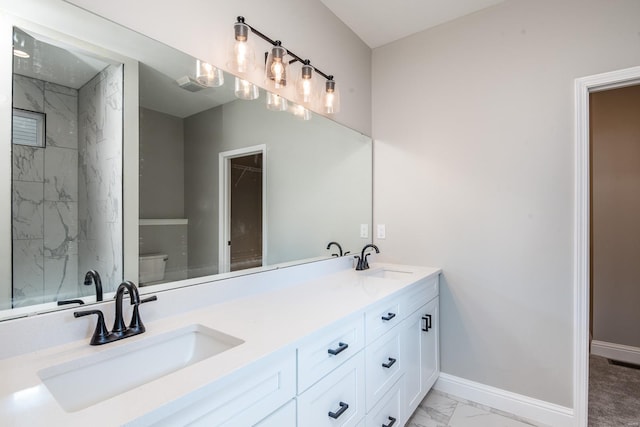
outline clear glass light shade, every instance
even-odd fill
[[[334,80],[327,80],[325,84],[325,89],[322,94],[322,111],[326,114],[331,115],[339,113],[340,109],[340,95]]]
[[[287,52],[282,46],[276,45],[271,50],[267,57],[265,68],[266,81],[269,86],[275,89],[280,89],[286,86],[287,82],[287,61],[284,59]]]
[[[224,85],[224,76],[222,70],[206,62],[201,61],[197,59],[196,74],[196,80],[203,85],[210,87],[218,87]]]
[[[254,51],[248,39],[249,27],[245,24],[240,22],[234,23],[234,34],[235,32],[233,43],[229,53],[228,65],[231,71],[241,75],[251,71],[254,67],[255,59]]]
[[[266,104],[268,109],[274,111],[286,111],[288,106],[287,100],[279,95],[271,92],[267,92],[266,100]]]
[[[246,80],[236,77],[235,79],[234,92],[235,96],[240,99],[247,100],[256,100],[259,96],[259,89],[257,86]]]
[[[311,105],[317,97],[316,79],[313,72],[313,67],[308,64],[303,64],[299,78],[296,84],[296,101],[307,106]]]
[[[306,121],[311,119],[312,115],[311,111],[301,105],[294,105],[292,109],[292,114],[297,118],[301,120],[305,120]]]

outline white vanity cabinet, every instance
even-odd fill
[[[434,384],[439,374],[438,295],[439,291],[438,276],[433,276],[410,286],[398,295],[388,301],[382,301],[365,313],[365,321],[367,326],[366,337],[366,370],[367,426],[401,426],[405,423]]]
[[[412,414],[431,388],[439,376],[439,347],[438,308],[439,298],[435,297],[421,307],[407,318],[401,326],[400,336],[402,351],[401,357],[404,362],[405,372],[404,382],[405,386],[405,413],[407,417]]]
[[[345,426],[356,426],[365,417],[365,365],[363,352],[359,351],[358,353],[330,373],[298,397],[298,426],[328,427]]]

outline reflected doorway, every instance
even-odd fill
[[[264,220],[265,210],[264,202],[265,192],[264,147],[260,146],[220,153],[221,169],[221,224],[222,228],[221,233],[221,241],[225,247],[220,250],[221,257],[220,262],[221,272],[237,271],[262,266],[265,258]]]

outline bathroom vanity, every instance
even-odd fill
[[[438,317],[438,289],[439,269],[373,263],[369,270],[353,271],[350,258],[344,257],[157,293],[158,301],[140,307],[148,332],[103,346],[89,346],[89,338],[94,328],[94,319],[73,319],[73,309],[0,323],[0,335],[4,343],[14,343],[13,348],[1,350],[0,425],[120,425],[337,426],[403,426],[439,376]],[[96,306],[105,312],[108,326],[112,319],[113,301]]]

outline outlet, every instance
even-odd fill
[[[361,224],[360,227],[360,237],[363,238],[368,238],[369,236],[368,224]]]
[[[386,237],[386,228],[385,224],[378,224],[377,227],[377,232],[376,234],[378,239],[385,239]]]

